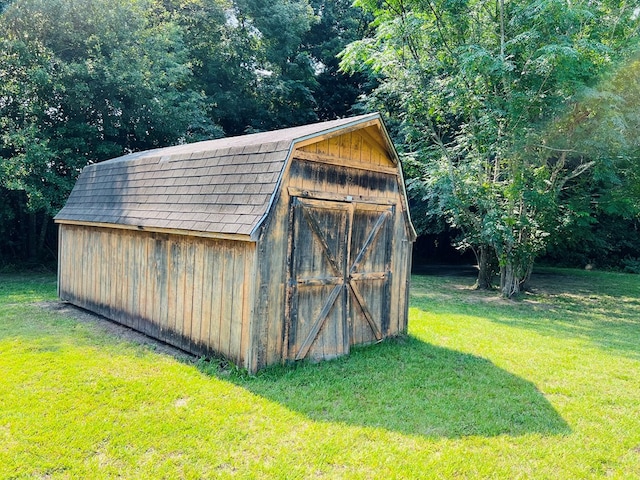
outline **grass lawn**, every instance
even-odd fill
[[[534,292],[512,302],[466,288],[474,279],[460,276],[413,276],[409,336],[354,350],[349,357],[321,364],[269,369],[254,377],[218,368],[216,364],[189,361],[110,333],[98,322],[85,322],[36,303],[55,300],[54,275],[0,275],[0,478],[316,478],[527,478],[577,479],[588,478],[640,479],[640,275],[562,270],[543,270],[534,277]]]

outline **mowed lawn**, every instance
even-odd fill
[[[353,351],[349,357],[326,363],[273,368],[252,377],[213,362],[198,362],[119,336],[104,327],[106,321],[86,322],[41,304],[55,300],[55,277],[47,274],[0,275],[0,478],[71,478],[347,478],[484,478],[525,479],[640,478],[640,275],[548,269],[536,273],[533,292],[516,301],[500,300],[495,294],[468,290],[474,278],[450,275],[413,277],[409,335]]]

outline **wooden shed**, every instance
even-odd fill
[[[55,219],[59,226],[59,259],[58,288],[60,298],[198,355],[221,354],[252,372],[267,365],[302,359],[321,360],[347,354],[352,345],[370,343],[406,331],[411,253],[415,233],[410,220],[401,169],[395,150],[378,113],[275,131],[221,139],[131,154],[84,168],[66,204]]]

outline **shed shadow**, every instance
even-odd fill
[[[517,436],[532,433],[559,435],[570,433],[570,428],[534,384],[499,368],[486,359],[425,343],[411,336],[405,336],[387,340],[381,344],[357,349],[349,356],[319,364],[301,364],[267,369],[255,377],[236,378],[231,380],[255,394],[279,403],[316,421],[334,422],[385,429],[406,434],[439,438],[457,438],[467,436],[491,437],[501,435]]]

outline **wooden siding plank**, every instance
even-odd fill
[[[139,235],[136,240],[136,268],[135,272],[136,278],[136,285],[135,289],[136,293],[136,308],[137,314],[134,318],[133,322],[135,330],[144,331],[145,301],[146,303],[146,286],[147,282],[145,264],[146,266],[146,243],[145,236]]]
[[[76,248],[80,248],[82,253],[82,257],[73,274],[76,276],[78,298],[83,300],[92,299],[93,295],[93,289],[98,287],[92,282],[93,278],[92,277],[93,273],[89,264],[89,259],[90,253],[86,238],[88,234],[84,227],[81,227],[77,233]],[[91,291],[88,287],[92,287]]]
[[[123,323],[132,327],[134,326],[138,315],[138,295],[137,290],[138,286],[137,269],[137,239],[133,234],[129,238],[129,246],[130,252],[128,262],[129,285],[128,300],[128,316],[123,319]]]
[[[289,244],[292,240],[291,236],[293,217],[292,211],[293,207],[287,192],[283,190],[268,231],[264,233],[257,259],[258,264],[256,268],[259,272],[255,320],[257,324],[253,344],[257,345],[256,364],[260,367],[281,362],[287,357],[288,341],[289,314],[286,305],[286,299],[290,292],[286,285],[290,267]]]
[[[120,313],[122,310],[122,277],[123,273],[122,254],[122,237],[115,232],[109,232],[108,234],[111,247],[112,257],[107,262],[109,265],[109,276],[113,276],[114,280],[111,284],[111,297],[109,308],[112,318],[116,319],[120,317]]]
[[[243,314],[244,298],[244,281],[245,277],[244,258],[245,257],[244,250],[234,246],[233,251],[233,272],[232,289],[228,291],[232,301],[232,314],[230,320],[230,335],[229,356],[239,366],[242,362],[241,352],[242,340],[242,328],[244,321]]]
[[[64,300],[71,300],[75,298],[78,292],[76,283],[75,282],[75,272],[76,268],[72,265],[70,252],[75,251],[77,256],[76,267],[79,262],[81,267],[83,252],[78,242],[79,234],[78,236],[77,228],[72,227],[60,226],[60,229],[63,233],[64,253],[64,271],[65,279],[63,282],[65,286],[65,296]]]
[[[87,255],[87,252],[83,243],[83,234],[82,227],[78,227],[73,233],[72,252],[74,249],[78,251],[80,256],[79,261],[74,264],[71,260],[71,255],[69,258],[69,267],[73,273],[73,284],[74,298],[78,299],[82,297],[82,283],[79,275],[86,271],[84,268],[85,266],[85,259]]]
[[[177,265],[177,270],[176,309],[174,333],[175,333],[175,344],[180,346],[184,327],[184,312],[186,280],[187,272],[186,274],[187,251],[186,238],[181,238],[179,242],[180,243],[179,254],[179,259]]]
[[[297,147],[301,148],[314,143],[318,143],[339,135],[343,135],[349,132],[360,131],[365,128],[378,125],[380,123],[379,119],[374,119],[364,122],[360,122],[354,125],[344,127],[340,128],[340,132],[333,131],[320,135],[315,135],[311,138],[296,143]]]
[[[251,338],[251,325],[252,285],[252,281],[255,277],[253,269],[254,261],[254,254],[255,250],[251,245],[246,245],[242,247],[244,260],[243,271],[243,293],[242,316],[241,341],[240,346],[240,358],[243,367],[249,369],[251,367],[249,338]]]
[[[204,270],[204,247],[201,241],[196,241],[194,252],[194,270],[193,293],[193,305],[192,316],[191,341],[198,346],[202,344],[201,330],[203,319],[203,292]]]
[[[221,249],[223,269],[220,289],[222,293],[221,304],[220,326],[219,331],[219,346],[218,351],[228,357],[230,353],[231,333],[231,325],[233,313],[233,298],[231,292],[233,292],[234,266],[234,250],[225,244]]]
[[[193,311],[194,294],[193,296],[194,282],[195,245],[193,239],[187,239],[186,243],[185,272],[185,279],[183,295],[183,315],[182,338],[181,344],[183,348],[188,349],[189,347],[188,343],[192,333]]]
[[[236,234],[217,232],[206,232],[193,230],[156,227],[149,227],[120,224],[115,224],[100,222],[79,221],[69,220],[56,220],[57,224],[84,226],[92,228],[104,228],[116,230],[125,230],[139,232],[170,234],[188,237],[208,238],[235,241],[241,241],[253,243],[253,240],[249,234]]]
[[[348,134],[342,135],[338,137],[338,144],[339,146],[338,157],[353,160],[352,155],[351,149],[352,143],[352,135],[353,135],[350,131]]]
[[[122,289],[121,293],[122,297],[122,313],[119,320],[121,323],[125,321],[125,319],[131,316],[130,307],[130,299],[131,293],[130,278],[132,243],[132,236],[126,232],[123,232],[122,237],[122,242],[123,253],[122,262],[123,270]]]
[[[160,287],[159,289],[160,277],[159,267],[157,260],[158,240],[155,234],[148,239],[148,259],[145,267],[149,270],[148,300],[147,320],[148,334],[157,338],[160,334],[158,321],[159,301]]]
[[[59,228],[57,238],[58,236],[58,256],[57,275],[56,292],[59,299],[60,297],[61,289],[62,267],[64,260],[63,250],[62,233],[62,228]]]
[[[156,292],[157,278],[157,274],[155,262],[155,236],[145,237],[146,251],[146,256],[144,264],[144,268],[146,273],[145,322],[145,333],[151,336],[157,337],[157,327],[154,316],[154,309],[157,309]]]
[[[296,159],[306,160],[342,167],[348,167],[361,170],[383,173],[394,175],[398,175],[398,169],[394,166],[375,164],[371,163],[371,152],[370,148],[367,154],[366,161],[354,160],[330,154],[322,153],[314,153],[301,150],[294,151],[292,157]]]
[[[139,286],[139,310],[138,325],[137,329],[144,333],[148,333],[148,326],[147,307],[149,295],[150,275],[150,270],[148,264],[148,245],[147,236],[140,236],[140,245],[138,262]]]
[[[343,202],[356,202],[359,204],[386,205],[395,205],[395,200],[383,197],[367,196],[356,196],[317,190],[305,190],[294,187],[289,187],[288,192],[290,196],[295,197],[332,201]]]
[[[68,259],[67,261],[68,235],[65,226],[60,225],[58,231],[58,268],[57,291],[58,297],[65,300],[68,295],[67,293],[70,287],[69,282]]]
[[[366,140],[362,142],[361,155],[361,160],[366,163],[371,164],[373,163],[372,158],[372,148],[370,144],[370,143],[366,141]]]
[[[224,256],[223,242],[213,241],[210,247],[211,276],[210,280],[212,292],[211,297],[211,314],[209,330],[209,346],[218,353],[221,353],[221,330],[222,304],[224,296],[223,288],[224,266],[223,260]]]
[[[97,252],[99,244],[99,233],[94,230],[91,230],[87,232],[87,239],[91,244],[91,256],[89,260],[91,264],[91,269],[93,280],[97,286],[93,302],[99,306],[102,302],[103,293],[107,285],[106,283],[101,281],[101,263]],[[108,253],[106,249],[102,249],[101,255],[107,255]]]
[[[202,303],[199,339],[203,349],[207,352],[211,350],[211,344],[209,337],[211,334],[211,319],[212,315],[211,302],[211,298],[213,294],[213,281],[212,283],[214,254],[211,242],[205,241],[203,245],[202,260],[203,264],[202,273]]]
[[[167,250],[167,236],[156,234],[153,241],[153,249],[154,257],[153,262],[155,273],[153,309],[153,323],[159,337],[165,339],[166,326],[164,322],[164,318],[167,308],[168,267],[167,262],[168,255]]]
[[[384,164],[383,160],[388,159],[389,157],[389,148],[381,139],[380,133],[374,125],[360,130],[360,132],[365,141],[371,147],[371,162],[378,165]]]
[[[178,295],[180,274],[182,262],[181,259],[181,237],[170,237],[168,248],[168,264],[169,278],[167,288],[167,322],[168,336],[176,343],[180,316],[178,312]]]
[[[169,297],[168,293],[170,288],[171,276],[171,264],[170,241],[170,236],[166,234],[163,238],[163,248],[161,254],[160,260],[163,266],[164,277],[162,283],[162,287],[160,303],[161,307],[159,318],[159,326],[164,338],[170,338],[169,313]]]
[[[117,281],[113,276],[114,272],[113,265],[113,259],[114,255],[112,241],[112,237],[106,230],[99,230],[97,235],[99,244],[105,246],[105,254],[99,256],[100,270],[101,281],[105,282],[105,287],[102,292],[102,296],[100,304],[105,309],[107,316],[111,316],[111,311],[114,300],[115,284]]]
[[[86,229],[85,234],[84,241],[88,243],[89,257],[85,260],[87,261],[89,274],[88,277],[93,287],[92,295],[89,300],[96,305],[100,305],[101,292],[104,285],[100,280],[99,264],[97,259],[96,250],[96,234],[94,230]],[[86,280],[82,282],[86,284]]]
[[[94,232],[90,229],[83,229],[83,241],[85,244],[88,254],[84,261],[83,271],[80,274],[86,277],[81,280],[83,293],[83,298],[88,299],[92,304],[99,305],[99,293],[102,287],[97,270],[96,263]]]
[[[319,154],[329,154],[330,150],[329,141],[326,139],[316,142],[316,152]]]
[[[351,151],[350,160],[361,163],[360,162],[364,163],[362,159],[362,146],[363,140],[361,135],[357,132],[353,132],[351,135]]]

